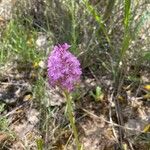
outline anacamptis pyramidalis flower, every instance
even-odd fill
[[[55,46],[54,47],[50,54],[48,58],[48,72],[49,82],[51,86],[56,87],[54,86],[59,86],[61,89],[66,90],[69,92],[71,92],[74,88],[76,84],[80,81],[80,77],[82,73],[80,66],[80,64],[77,58],[67,50],[71,46],[66,43],[65,43],[61,45],[60,44]]]

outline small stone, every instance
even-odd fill
[[[36,39],[36,44],[38,48],[44,48],[47,44],[47,37],[45,35],[41,34],[41,36],[40,34],[37,40]]]

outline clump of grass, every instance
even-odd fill
[[[28,62],[33,60],[33,61],[37,59],[38,54],[36,54],[35,46],[36,32],[26,29],[23,25],[21,21],[17,20],[11,20],[7,26],[7,27],[4,33],[3,34],[3,41],[4,47],[7,52],[8,57],[12,56],[10,55],[15,55],[23,61],[21,62]]]
[[[0,132],[2,137],[1,138],[0,144],[0,148],[3,148],[8,144],[10,143],[6,143],[8,142],[6,141],[11,139],[12,141],[15,139],[15,135],[9,128],[9,126],[8,119],[4,116],[2,114],[5,109],[5,104],[4,103],[0,103]]]
[[[0,131],[3,132],[1,131],[6,132],[8,131],[8,125],[7,118],[3,116],[0,116]],[[4,111],[4,107],[5,105],[4,104],[0,104],[0,114]]]

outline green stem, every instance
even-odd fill
[[[72,25],[72,49],[74,53],[76,49],[76,48],[77,44],[76,46],[77,42],[76,31],[76,15],[75,17],[76,9],[76,2],[73,0],[71,0],[71,11]]]
[[[75,123],[75,119],[73,114],[73,110],[71,101],[71,97],[69,93],[67,92],[65,92],[65,94],[67,102],[67,112],[70,123],[71,124],[75,139],[75,140],[77,147],[78,150],[81,150],[81,146],[79,142],[77,129]]]

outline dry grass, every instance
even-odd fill
[[[146,150],[150,148],[149,138],[149,121],[150,111],[149,107],[150,91],[144,88],[145,85],[149,85],[150,77],[149,78],[150,71],[149,64],[150,56],[149,49],[150,24],[149,20],[150,14],[149,10],[150,6],[147,0],[132,1],[128,0],[124,1],[114,0],[110,1],[101,1],[97,0],[91,1],[85,0],[81,1],[65,0],[56,1],[52,0],[39,0],[17,1],[17,0],[10,3],[13,8],[11,15],[6,17],[0,14],[0,25],[4,25],[1,31],[0,48],[0,107],[5,103],[5,107],[0,112],[2,117],[0,117],[0,146],[4,149],[36,149],[41,150],[43,149],[52,150],[75,149],[75,144],[74,139],[70,125],[65,115],[65,100],[62,94],[59,90],[50,88],[47,82],[46,73],[46,59],[53,45],[57,43],[67,42],[72,45],[71,51],[78,57],[81,63],[83,71],[82,81],[79,87],[73,94],[73,105],[81,143],[84,145],[84,149],[96,150],[99,149],[103,150],[114,149]],[[0,11],[2,5],[0,1]]]

